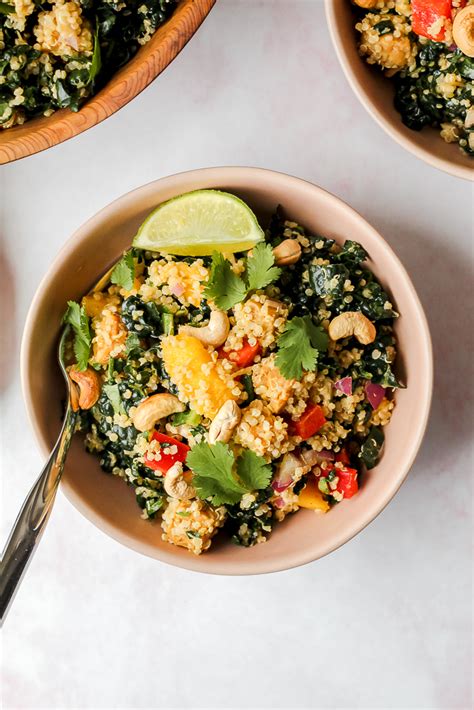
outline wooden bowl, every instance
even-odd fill
[[[429,164],[454,176],[474,181],[474,159],[461,151],[456,144],[448,144],[439,136],[439,130],[428,127],[419,132],[413,131],[404,125],[400,115],[393,105],[394,93],[393,83],[376,67],[369,66],[358,54],[354,9],[349,0],[325,0],[327,21],[334,46],[343,70],[353,90],[365,108],[385,131],[398,143],[416,156]]]
[[[216,0],[182,0],[172,16],[158,29],[149,42],[140,49],[135,56],[114,75],[104,88],[86,102],[79,112],[73,112],[69,109],[58,110],[49,117],[40,117],[29,120],[23,125],[0,131],[0,164],[4,164],[39,152],[71,138],[106,119],[134,98],[160,74],[174,59],[194,34],[211,10]]]
[[[129,245],[143,219],[161,202],[188,191],[203,188],[218,188],[233,192],[249,203],[263,224],[280,202],[291,218],[305,225],[310,231],[343,241],[349,237],[360,242],[370,255],[369,266],[390,294],[400,316],[395,327],[399,350],[399,374],[407,384],[407,388],[396,392],[396,404],[392,418],[386,429],[385,450],[377,467],[367,473],[358,495],[334,507],[328,514],[319,516],[312,511],[302,510],[276,526],[267,542],[248,549],[236,546],[221,536],[214,542],[209,551],[199,557],[162,541],[160,522],[142,520],[133,492],[123,481],[100,470],[98,459],[85,451],[81,439],[76,435],[68,457],[61,488],[77,509],[103,531],[134,550],[171,564],[196,571],[225,574],[254,574],[285,569],[315,560],[340,546],[355,535],[377,516],[395,494],[409,471],[422,440],[429,412],[432,387],[432,359],[430,335],[422,307],[405,269],[383,238],[358,214],[340,200],[314,185],[291,176],[256,168],[229,167],[198,170],[161,179],[128,193],[103,209],[76,231],[51,265],[32,302],[23,337],[21,364],[23,390],[28,412],[43,453],[47,455],[53,446],[61,425],[61,404],[66,392],[56,360],[57,342],[66,301],[79,298],[86,292]],[[387,546],[397,542],[386,540]]]

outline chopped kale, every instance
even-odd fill
[[[272,519],[273,515],[272,508],[269,506],[262,510],[261,506],[266,503],[273,493],[273,489],[271,488],[255,493],[255,500],[249,507],[244,509],[238,504],[226,506],[228,513],[228,518],[225,526],[232,540],[235,544],[247,547],[255,545],[261,537],[266,538],[271,531],[273,522]]]
[[[151,301],[146,303],[138,295],[131,295],[122,302],[121,315],[123,321],[128,331],[141,337],[146,337],[157,338],[164,333],[163,322],[163,309]]]
[[[398,388],[402,387],[394,375],[392,368],[395,340],[390,334],[376,339],[373,343],[365,347],[361,358],[353,366],[351,373],[352,378],[367,379],[382,386]]]
[[[388,34],[394,32],[394,26],[392,20],[383,20],[373,25],[374,29],[378,31],[379,35],[384,36],[382,35]]]
[[[460,146],[468,154],[474,152],[468,141],[470,128],[465,127],[465,120],[468,108],[474,102],[474,59],[465,56],[460,50],[449,50],[445,44],[430,41],[421,46],[416,57],[416,66],[403,70],[394,78],[395,86],[394,106],[401,114],[403,123],[413,130],[419,131],[426,126],[440,127],[444,123],[452,123],[458,134]],[[448,74],[462,76],[466,81],[455,86],[451,95],[438,90],[438,81]]]
[[[329,264],[327,265],[311,265],[309,271],[310,279],[312,287],[316,295],[322,297],[329,296],[333,299],[341,299],[344,291],[344,283],[349,277],[349,272],[344,264]]]
[[[367,469],[371,469],[375,467],[379,459],[381,450],[384,443],[384,434],[382,428],[375,426],[371,428],[367,437],[363,443],[360,450],[359,457],[365,465]]]
[[[358,242],[351,240],[346,240],[340,252],[334,255],[333,259],[336,261],[347,264],[350,269],[353,265],[357,265],[369,258],[366,251]]]

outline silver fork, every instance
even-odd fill
[[[66,324],[60,339],[58,349],[58,361],[67,386],[67,406],[62,428],[57,441],[41,473],[25,500],[3,551],[0,566],[0,623],[3,623],[15,595],[39,542],[51,512],[74,431],[77,414],[71,409],[70,390],[71,386],[64,359],[66,342],[69,335],[70,326]]]

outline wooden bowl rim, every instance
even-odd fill
[[[0,165],[8,163],[43,151],[67,140],[98,124],[116,112],[139,94],[173,61],[198,29],[213,7],[217,0],[182,0],[173,14],[164,24],[160,26],[147,44],[140,48],[136,55],[115,73],[108,83],[96,94],[90,98],[78,112],[73,112],[69,109],[62,109],[47,117],[42,116],[30,120],[21,125],[0,132]]]

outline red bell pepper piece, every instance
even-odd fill
[[[350,498],[358,492],[358,484],[357,480],[358,470],[345,466],[342,468],[334,469],[334,473],[338,476],[337,491],[343,494],[345,498]]]
[[[156,471],[159,471],[164,474],[177,462],[184,463],[190,447],[175,438],[157,432],[153,432],[151,439],[166,445],[161,447],[161,458],[158,460],[151,459],[145,456],[145,464],[150,468]],[[176,447],[177,451],[174,453],[167,453],[167,450],[171,447]]]
[[[318,432],[326,422],[326,420],[322,408],[316,404],[309,403],[300,419],[293,423],[291,428],[295,434],[306,440]]]
[[[451,0],[412,0],[411,4],[412,12],[412,29],[417,34],[435,41],[442,41],[445,37],[445,27],[443,23],[438,31],[433,32],[430,28],[441,19],[444,20],[451,20],[452,14],[452,4]]]
[[[247,339],[244,339],[244,345],[238,350],[234,350],[227,352],[222,347],[218,349],[218,357],[224,359],[229,359],[240,368],[245,368],[250,366],[261,352],[262,348],[258,340],[255,345],[250,345]]]

